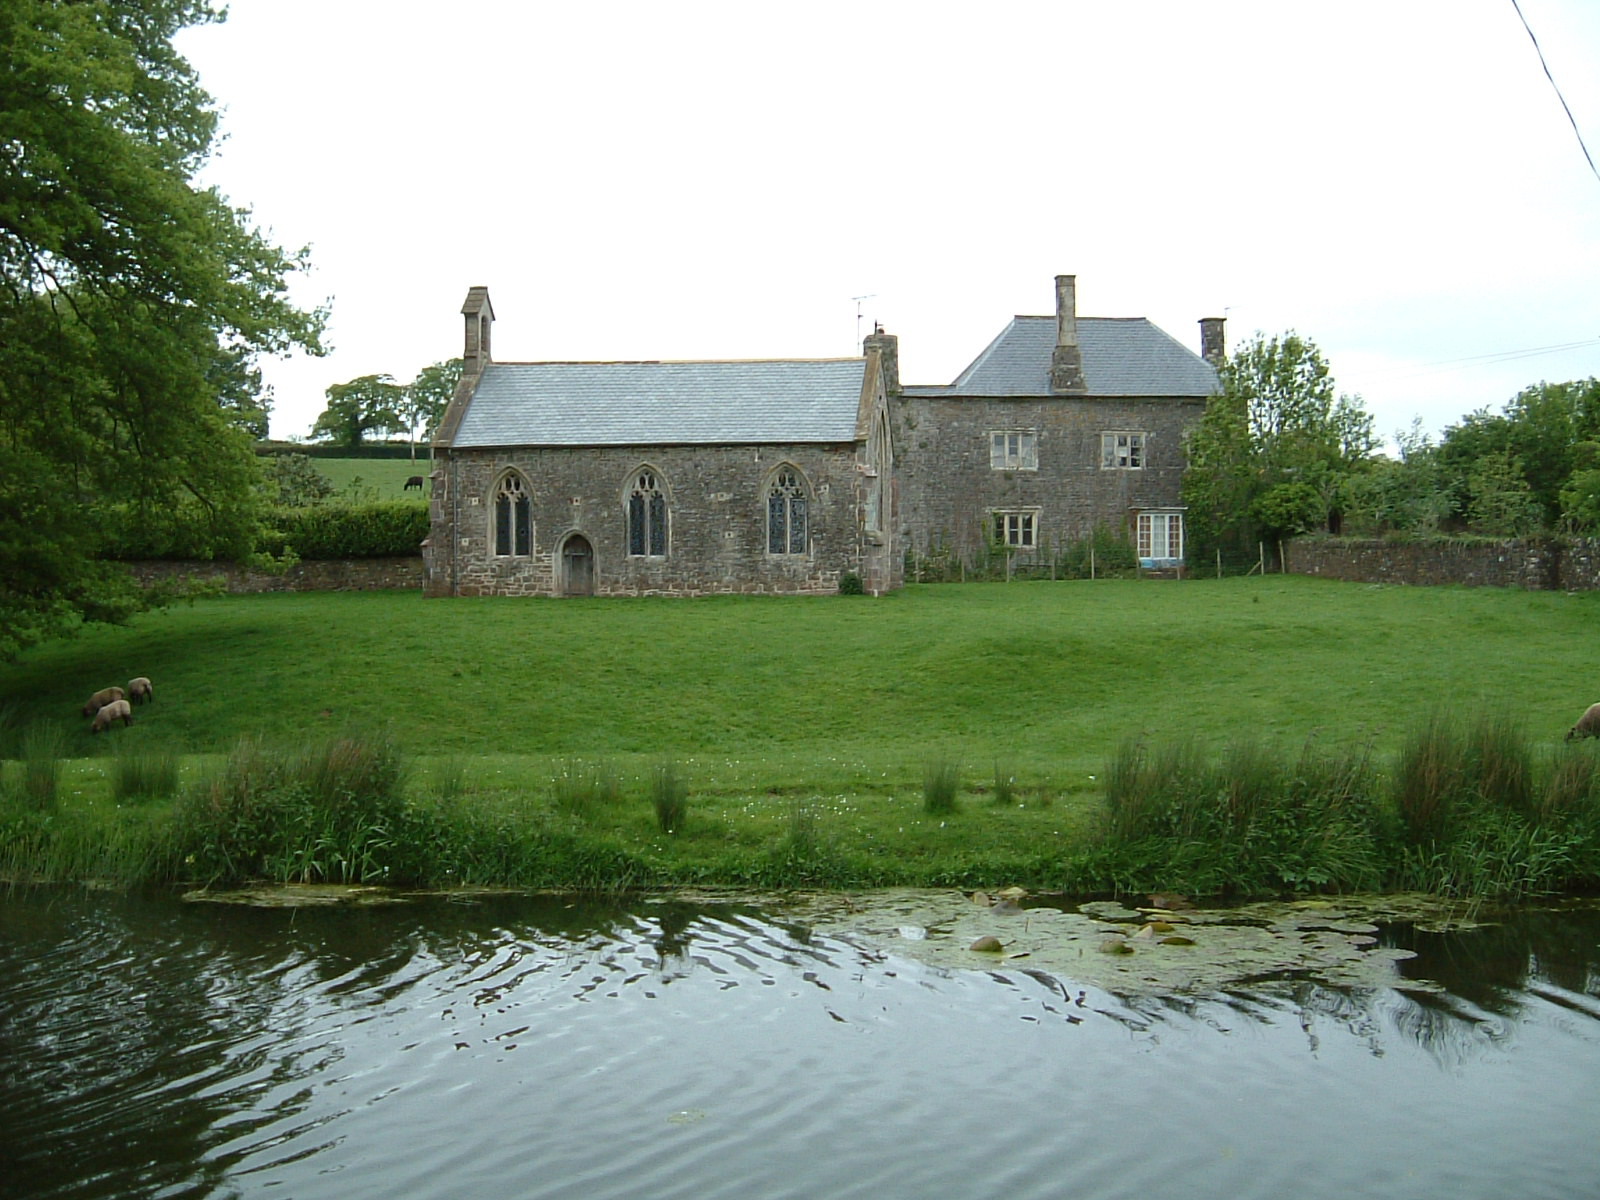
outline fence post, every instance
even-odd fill
[[[1095,549],[1092,541],[1089,550],[1089,560],[1091,575],[1091,581],[1096,579]]]
[[[1264,549],[1264,542],[1258,541],[1258,566],[1263,577],[1265,576]]]
[[[1222,559],[1219,545],[1216,550],[1216,575],[1219,581],[1222,577]]]

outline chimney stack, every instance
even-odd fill
[[[885,391],[890,395],[898,395],[901,390],[898,368],[898,341],[897,336],[886,333],[881,326],[875,324],[874,331],[863,340],[863,354],[870,357],[875,350],[878,355],[880,372],[884,382]]]
[[[494,315],[487,287],[475,286],[470,288],[461,311],[465,319],[463,361],[463,375],[468,376],[478,374],[492,360],[490,351],[491,331]]]
[[[1058,275],[1055,280],[1056,296],[1057,339],[1052,355],[1050,375],[1050,390],[1054,393],[1086,394],[1087,386],[1083,376],[1081,350],[1078,343],[1074,275]]]
[[[1200,318],[1201,338],[1201,357],[1215,368],[1220,368],[1226,357],[1224,328],[1226,318],[1219,317]]]

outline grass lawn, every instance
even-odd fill
[[[1438,705],[1512,713],[1537,745],[1555,747],[1587,704],[1600,699],[1600,597],[1487,589],[1374,587],[1291,576],[1186,582],[1115,581],[920,586],[884,598],[498,599],[423,600],[413,593],[334,593],[211,598],[37,648],[0,671],[0,703],[23,720],[46,718],[66,725],[67,795],[103,796],[110,755],[140,749],[182,752],[186,777],[203,773],[248,734],[281,746],[300,746],[352,727],[384,729],[413,761],[418,788],[457,773],[467,789],[511,806],[549,801],[554,780],[575,761],[606,764],[631,796],[648,797],[651,767],[670,759],[686,781],[702,841],[697,850],[667,848],[646,803],[615,823],[617,835],[644,852],[700,855],[706,867],[792,829],[800,801],[823,827],[859,846],[875,838],[886,855],[1001,859],[1081,835],[1098,813],[1099,775],[1127,738],[1195,739],[1208,748],[1254,738],[1294,755],[1309,736],[1325,747],[1371,744],[1379,761],[1392,757],[1407,730]],[[922,812],[923,772],[938,761],[958,763],[966,808],[993,788],[997,770],[1016,781],[1018,800],[997,820],[939,819]],[[131,727],[92,738],[76,710],[92,691],[143,674],[153,678],[156,698]]]
[[[417,459],[414,463],[407,459],[316,458],[311,460],[315,469],[328,478],[339,494],[354,486],[359,489],[372,489],[375,494],[370,499],[386,500],[420,496],[425,499],[427,495],[427,478],[431,470],[426,446],[419,446]],[[404,491],[406,479],[420,474],[425,481],[423,490]]]
[[[1182,583],[1119,581],[918,586],[884,598],[526,599],[484,598],[425,601],[413,593],[317,593],[207,599],[40,647],[0,671],[0,698],[29,716],[71,719],[91,691],[142,674],[155,680],[156,703],[116,738],[74,737],[81,754],[105,753],[117,739],[220,754],[247,733],[294,741],[349,725],[385,726],[412,755],[694,759],[697,774],[745,773],[765,785],[790,788],[890,770],[920,781],[923,763],[942,755],[984,774],[998,758],[1026,775],[1086,779],[1131,735],[1184,736],[1218,744],[1248,733],[1272,741],[1373,739],[1380,753],[1392,750],[1404,725],[1437,704],[1510,710],[1539,741],[1556,741],[1600,691],[1600,597],[1484,589],[1371,587],[1291,576]]]

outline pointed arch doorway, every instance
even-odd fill
[[[593,595],[595,583],[594,572],[594,553],[590,542],[582,534],[574,533],[567,538],[562,545],[560,556],[561,576],[559,583],[559,593],[565,596]]]

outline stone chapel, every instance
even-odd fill
[[[471,288],[464,305],[464,377],[435,434],[429,536],[423,547],[426,595],[612,595],[836,592],[844,582],[876,595],[902,585],[906,551],[968,554],[995,543],[1026,560],[1105,526],[1131,535],[1146,566],[1182,564],[1182,435],[1215,390],[1223,346],[1222,319],[1203,319],[1198,356],[1145,319],[1078,318],[1074,276],[1057,276],[1055,316],[1017,316],[950,385],[901,385],[896,337],[875,329],[856,359],[499,363],[490,355],[494,314],[486,287]]]

